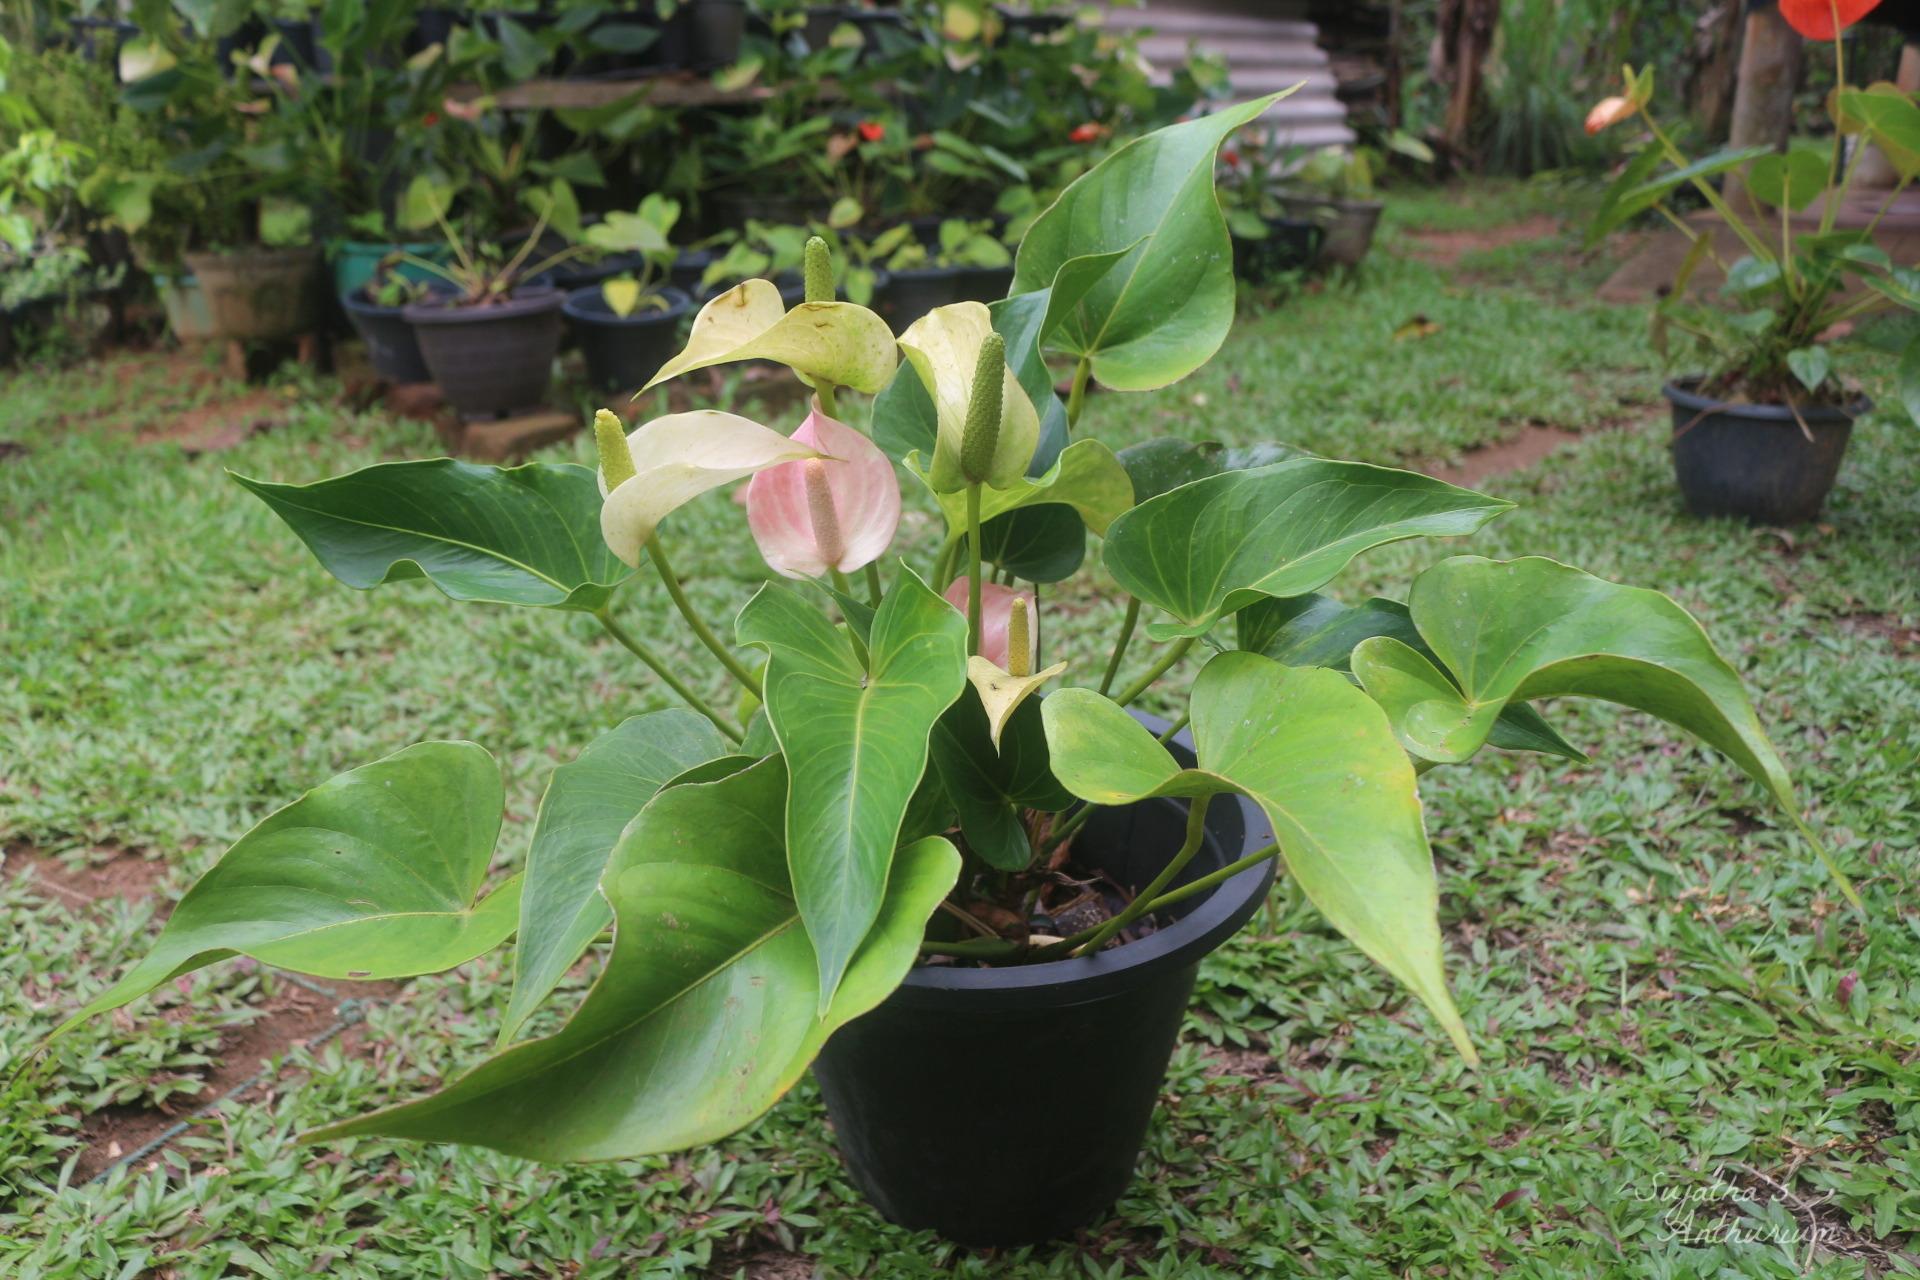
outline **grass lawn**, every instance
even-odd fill
[[[1467,1070],[1423,1011],[1280,884],[1271,911],[1209,961],[1133,1188],[1079,1243],[988,1256],[890,1228],[845,1181],[810,1080],[741,1136],[684,1156],[555,1169],[483,1152],[364,1141],[323,1149],[294,1145],[298,1130],[423,1090],[486,1052],[506,996],[504,957],[377,991],[314,990],[244,964],[208,968],[61,1041],[0,1121],[0,1275],[28,1278],[835,1276],[1830,1277],[1920,1273],[1920,437],[1885,414],[1864,420],[1824,522],[1784,533],[1685,517],[1673,488],[1644,313],[1582,300],[1607,267],[1545,222],[1577,198],[1548,188],[1490,187],[1401,198],[1362,280],[1255,304],[1209,370],[1161,394],[1093,396],[1085,426],[1116,445],[1166,431],[1238,441],[1277,438],[1361,461],[1446,463],[1536,424],[1585,433],[1539,465],[1480,484],[1522,505],[1467,545],[1400,544],[1362,559],[1335,590],[1401,595],[1412,572],[1448,553],[1541,554],[1673,594],[1697,613],[1747,680],[1811,813],[1868,902],[1866,921],[1847,909],[1811,854],[1732,766],[1646,716],[1582,703],[1549,709],[1591,764],[1494,754],[1424,779],[1455,992],[1487,1062]],[[670,700],[586,618],[449,604],[424,584],[348,591],[223,470],[295,482],[437,450],[425,427],[338,408],[336,386],[289,374],[262,411],[275,425],[228,449],[191,456],[163,437],[168,421],[232,390],[180,361],[147,356],[0,379],[0,544],[0,1071],[11,1069],[61,1014],[132,959],[189,879],[253,821],[327,776],[427,737],[472,738],[495,752],[509,778],[502,872],[520,861],[545,773],[600,729]],[[711,494],[670,522],[694,598],[727,617],[762,574],[738,508]],[[1116,616],[1085,573],[1045,601],[1052,652],[1097,675]],[[114,1165],[198,1099],[251,1078],[263,1052],[284,1052],[283,1066],[149,1155]],[[617,605],[631,626],[705,671],[639,578]],[[929,504],[916,502],[906,528],[919,551],[933,540]],[[1540,238],[1484,234],[1523,217]],[[1101,1118],[1063,1115],[1054,1142]],[[586,459],[582,439],[550,454]]]

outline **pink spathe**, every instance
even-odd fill
[[[747,487],[745,499],[750,529],[764,559],[777,572],[790,578],[815,578],[835,569],[851,573],[878,559],[892,542],[900,518],[901,500],[892,462],[860,432],[820,413],[815,407],[791,438],[819,450],[823,458],[776,465],[757,473]]]
[[[1009,631],[1013,600],[1017,597],[1026,600],[1028,609],[1030,633],[1037,619],[1036,601],[1031,591],[1020,591],[987,581],[982,588],[981,645],[979,655],[1003,669],[1007,666],[1009,654]],[[968,578],[963,577],[953,581],[944,594],[944,599],[964,615],[968,607]]]

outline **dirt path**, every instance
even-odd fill
[[[404,982],[322,982],[281,974],[274,994],[254,1010],[256,1016],[222,1032],[215,1063],[200,1073],[201,1091],[160,1106],[119,1105],[103,1107],[82,1117],[78,1132],[84,1143],[74,1169],[77,1182],[96,1178],[123,1161],[147,1167],[192,1118],[209,1112],[222,1103],[272,1089],[284,1071],[289,1052],[338,1038],[349,1053],[368,1052],[362,1022],[367,1005],[391,1001],[405,992]],[[75,914],[110,900],[134,901],[160,894],[172,871],[170,864],[127,847],[101,850],[107,856],[78,865],[19,842],[8,846],[1,874],[29,882],[37,895]]]
[[[1517,222],[1483,228],[1409,231],[1403,234],[1402,246],[1411,257],[1436,266],[1451,267],[1468,254],[1529,241],[1546,239],[1556,235],[1562,230],[1557,219],[1544,214],[1535,214]]]

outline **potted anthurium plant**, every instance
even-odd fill
[[[1873,236],[1888,208],[1920,171],[1920,104],[1893,84],[1849,88],[1837,34],[1877,6],[1878,0],[1782,0],[1781,15],[1808,39],[1835,42],[1836,88],[1828,100],[1836,128],[1832,152],[1800,144],[1781,154],[1764,147],[1726,149],[1695,161],[1686,156],[1646,110],[1653,93],[1653,71],[1626,69],[1623,92],[1596,105],[1586,123],[1592,133],[1638,117],[1651,137],[1612,183],[1590,228],[1593,241],[1648,209],[1660,212],[1692,242],[1671,289],[1655,311],[1654,339],[1664,354],[1672,334],[1684,335],[1699,364],[1663,388],[1673,407],[1675,471],[1687,508],[1699,515],[1738,515],[1771,525],[1814,519],[1833,486],[1856,418],[1872,405],[1843,369],[1855,324],[1878,311],[1920,309],[1920,270],[1894,262]],[[1845,206],[1867,143],[1883,151],[1898,181],[1866,216],[1850,217]],[[1697,227],[1668,209],[1668,198],[1684,187],[1698,192],[1730,230],[1740,250],[1726,261],[1710,228]],[[1905,413],[1920,422],[1920,341],[1899,362],[1899,395]],[[1743,174],[1746,192],[1772,214],[1741,213],[1709,180],[1736,169]],[[1688,287],[1706,262],[1725,276],[1717,299],[1691,295]],[[1847,137],[1858,139],[1849,159],[1843,148]]]
[[[780,362],[812,387],[810,411],[787,432],[711,409],[664,416],[625,434],[610,412],[598,416],[599,469],[542,462],[505,470],[446,459],[385,464],[304,485],[245,479],[337,577],[358,588],[423,577],[454,599],[585,612],[687,704],[614,722],[547,783],[523,871],[485,891],[503,804],[498,766],[473,742],[423,742],[327,781],[245,834],[183,898],[147,957],[71,1020],[123,1006],[174,975],[239,953],[313,976],[393,978],[453,967],[518,936],[497,1054],[427,1095],[308,1134],[318,1142],[381,1137],[478,1144],[548,1162],[629,1157],[709,1143],[752,1122],[813,1066],[854,1179],[889,1218],[977,1245],[1034,1241],[1073,1229],[1110,1205],[1129,1180],[1199,962],[1252,915],[1280,865],[1336,930],[1404,983],[1463,1057],[1475,1059],[1471,1022],[1449,996],[1418,774],[1494,747],[1577,756],[1530,704],[1559,694],[1611,698],[1691,729],[1754,777],[1797,824],[1789,781],[1732,669],[1696,622],[1668,598],[1542,559],[1446,558],[1415,579],[1408,600],[1344,603],[1319,592],[1355,557],[1396,539],[1468,535],[1511,505],[1421,475],[1262,447],[1162,439],[1122,456],[1075,430],[1089,378],[1122,392],[1169,385],[1209,361],[1232,325],[1235,286],[1212,175],[1221,140],[1271,104],[1267,98],[1136,139],[1075,182],[1034,223],[1020,246],[1011,298],[937,308],[896,337],[873,311],[834,300],[823,242],[808,250],[805,300],[789,307],[769,281],[748,281],[709,302],[656,382],[733,360]],[[674,510],[706,491],[747,477],[746,524],[773,572],[724,633],[689,601],[669,552]],[[688,631],[751,700],[745,724],[617,615],[620,588],[643,569],[659,579]],[[1049,649],[1041,591],[1081,565],[1090,531],[1127,607],[1109,651]],[[882,444],[933,494],[946,534],[917,565],[893,557],[900,483]],[[566,971],[591,953],[599,981],[551,1035],[524,1035]],[[1079,391],[1059,402],[1046,353],[1065,356]],[[1182,709],[1171,725],[1133,710],[1149,691]],[[1186,694],[1171,681],[1183,658],[1205,654]],[[873,437],[852,425],[872,393]]]

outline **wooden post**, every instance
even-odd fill
[[[1748,12],[1729,135],[1730,147],[1763,146],[1785,149],[1791,132],[1793,95],[1802,73],[1803,40],[1785,23],[1774,4],[1765,4]],[[1737,196],[1744,196],[1744,186],[1737,173],[1729,173],[1725,181],[1725,194],[1731,204]]]

